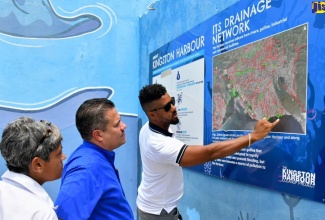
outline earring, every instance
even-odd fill
[[[43,171],[41,167],[40,171],[42,174]]]

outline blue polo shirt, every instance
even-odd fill
[[[66,164],[63,172],[61,186],[58,197],[55,203],[57,207],[56,211],[59,219],[68,220],[75,220],[92,219],[99,220],[103,219],[118,220],[129,220],[134,219],[132,211],[128,202],[127,201],[122,188],[117,171],[114,165],[115,153],[103,149],[85,140],[82,145],[77,148],[72,154]]]

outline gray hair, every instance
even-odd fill
[[[34,157],[38,157],[46,161],[49,161],[50,153],[57,149],[61,145],[62,137],[59,128],[49,122],[43,120],[37,121],[29,117],[20,117],[7,125],[2,134],[2,139],[0,145],[0,150],[3,157],[9,170],[14,172],[21,173],[28,175],[29,171],[29,166]]]

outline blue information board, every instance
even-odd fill
[[[181,123],[173,128],[177,138],[190,145],[205,144],[231,139],[250,133],[254,128],[256,121],[264,117],[272,121],[280,117],[280,122],[266,138],[230,156],[193,167],[191,169],[213,176],[232,180],[320,202],[325,202],[325,119],[325,79],[324,75],[325,65],[324,48],[325,2],[254,0],[252,1],[241,1],[214,16],[165,45],[150,54],[150,71],[152,83],[158,82],[165,85],[170,95],[175,96],[177,110]]]

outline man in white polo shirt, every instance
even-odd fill
[[[253,132],[245,136],[242,136],[236,139],[213,143],[205,146],[189,146],[175,138],[170,128],[170,125],[179,123],[175,103],[175,99],[168,94],[165,87],[159,84],[152,84],[144,87],[140,90],[139,95],[140,103],[149,120],[141,129],[139,139],[141,157],[143,170],[141,182],[138,190],[137,205],[139,214],[141,220],[152,220],[156,219],[163,220],[178,220],[182,218],[177,208],[178,203],[183,194],[183,179],[182,166],[192,166],[200,164],[220,158],[228,156],[255,142],[264,138],[279,121],[279,119],[273,123],[268,122],[265,118],[258,121]]]

